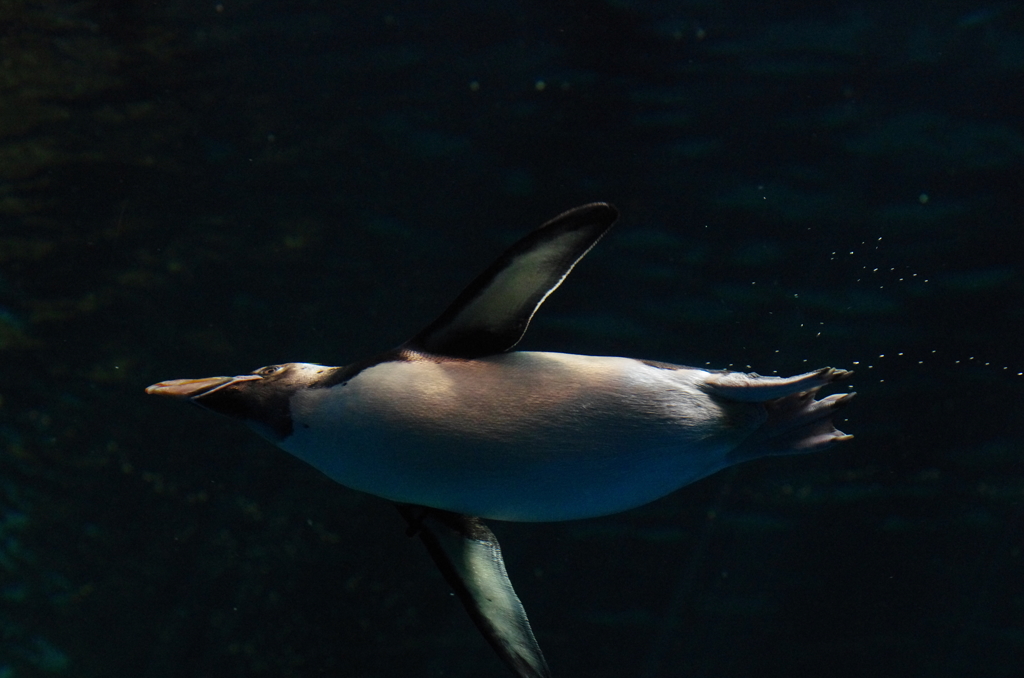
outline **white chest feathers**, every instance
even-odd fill
[[[290,402],[294,433],[280,445],[344,485],[402,502],[428,505],[476,516],[515,520],[555,520],[602,515],[638,506],[727,466],[727,455],[764,421],[766,415],[761,404],[731,402],[711,396],[702,386],[711,373],[698,369],[657,367],[633,359],[548,353],[514,352],[473,360],[420,360],[382,363],[364,370],[343,385],[298,391]]]

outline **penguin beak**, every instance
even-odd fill
[[[163,381],[145,388],[145,393],[165,396],[177,399],[190,399],[203,395],[207,395],[232,383],[262,379],[260,375],[243,375],[234,377],[214,377],[198,379],[182,379]]]

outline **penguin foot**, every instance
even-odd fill
[[[853,372],[826,368],[819,371],[780,381],[787,382],[786,387],[809,387],[809,388],[761,402],[768,417],[755,432],[739,447],[732,452],[733,458],[737,461],[761,457],[811,453],[823,450],[837,443],[854,438],[835,428],[832,418],[842,408],[849,404],[856,393],[832,394],[819,400],[814,397],[823,386],[848,378]],[[765,392],[778,389],[782,384],[773,384],[762,387]],[[758,391],[758,384],[751,390]]]

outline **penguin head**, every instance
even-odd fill
[[[243,421],[263,436],[277,443],[291,435],[293,428],[289,402],[293,394],[316,383],[333,368],[310,363],[286,363],[262,367],[248,374],[231,377],[217,377],[163,381],[148,387],[146,393],[189,401],[206,409]]]

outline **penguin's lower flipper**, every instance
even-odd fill
[[[489,528],[478,518],[415,505],[395,504],[408,524],[410,536],[418,536],[450,586],[462,602],[474,623],[493,648],[519,678],[550,678],[550,671],[532,631],[525,611],[509,580],[498,541]]]

